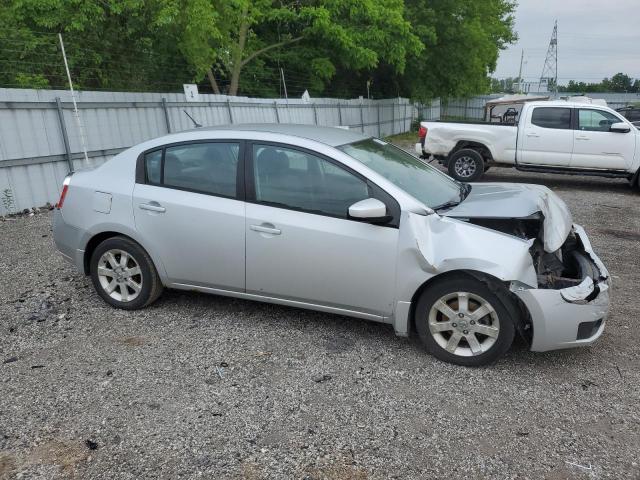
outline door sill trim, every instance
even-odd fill
[[[596,176],[614,178],[627,178],[631,175],[626,170],[590,169],[576,167],[540,166],[542,165],[525,164],[519,163],[514,166],[518,171],[549,173],[573,175],[577,175]]]
[[[230,290],[179,283],[171,283],[167,287],[182,290],[198,291],[200,292],[243,299],[275,304],[336,314],[369,320],[382,323],[390,323],[390,318],[380,315],[337,307],[329,306],[282,298]]]

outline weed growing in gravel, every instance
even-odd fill
[[[3,190],[2,195],[2,203],[7,213],[13,213],[15,206],[12,190],[9,188],[7,188]]]

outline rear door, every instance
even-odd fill
[[[572,108],[568,107],[533,107],[524,124],[524,130],[518,133],[521,137],[518,155],[518,163],[523,164],[555,166],[570,166],[574,142],[574,136],[571,128]]]
[[[609,127],[614,123],[623,121],[611,112],[593,108],[579,108],[575,123],[574,138],[574,148],[571,163],[572,167],[613,170],[625,170],[632,164],[635,148],[635,138],[632,132],[625,133],[611,132]]]
[[[244,182],[237,179],[243,178],[242,157],[243,143],[236,141],[200,141],[168,145],[146,153],[140,158],[133,198],[133,205],[136,227],[143,239],[144,243],[160,257],[171,282],[237,291],[244,291],[245,283],[244,258],[245,225]]]
[[[394,199],[362,177],[325,157],[290,146],[255,143],[249,152],[251,159],[247,171],[246,268],[247,292],[317,305],[346,309],[376,315],[389,315],[393,309],[399,214],[399,207]],[[347,214],[349,205],[369,197],[379,198],[386,204],[389,212],[396,212],[395,220],[385,225],[377,225],[349,219]]]

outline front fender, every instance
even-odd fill
[[[400,336],[408,334],[410,304],[414,294],[425,282],[443,273],[462,270],[481,272],[505,282],[517,281],[532,288],[537,288],[537,276],[529,250],[534,240],[524,240],[490,229],[434,214],[425,216],[409,212],[403,212],[401,222],[398,258],[397,287],[397,302],[393,325]]]

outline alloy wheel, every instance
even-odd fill
[[[132,255],[123,250],[113,249],[105,252],[100,258],[98,262],[97,273],[100,285],[109,296],[115,300],[121,302],[130,302],[136,299],[142,290],[142,272],[138,263]]]
[[[440,347],[455,355],[464,357],[480,355],[489,350],[495,343],[501,330],[498,316],[492,305],[480,296],[466,292],[454,292],[446,295],[437,300],[430,309],[428,316],[428,324],[431,335]]]
[[[472,157],[468,156],[463,156],[455,160],[454,169],[457,175],[462,178],[468,178],[472,177],[475,173],[477,168],[476,162]]]

